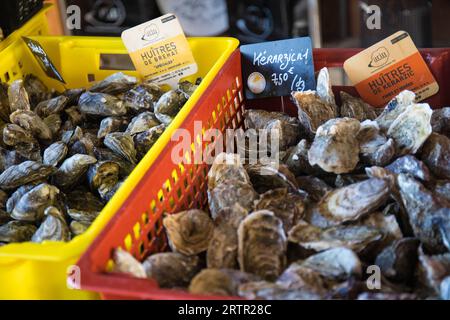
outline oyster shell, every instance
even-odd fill
[[[184,211],[174,214],[170,214],[163,218],[163,223],[168,238],[169,244],[173,251],[181,253],[190,256],[194,255],[207,250],[210,241],[213,234],[214,225],[208,214],[200,210],[193,209],[193,210]]]
[[[165,124],[161,124],[151,128],[143,132],[136,134],[133,138],[137,154],[137,159],[142,159],[156,142],[163,133],[166,128]]]
[[[389,165],[384,168],[388,170],[393,173],[398,174],[404,173],[405,174],[409,174],[418,179],[425,181],[430,181],[432,178],[427,166],[421,161],[411,155],[406,155],[396,160]]]
[[[9,116],[11,112],[9,104],[8,93],[8,85],[4,83],[0,82],[0,119],[4,121],[4,122],[8,122],[9,120]]]
[[[162,95],[157,102],[154,107],[154,112],[157,119],[162,123],[168,125],[173,119],[181,109],[187,100],[184,94],[173,90],[170,90]]]
[[[62,95],[63,96],[58,96],[50,99],[48,100],[42,101],[38,104],[34,110],[37,115],[43,118],[47,117],[52,114],[57,114],[61,112],[67,105],[69,100],[67,97]]]
[[[318,128],[314,141],[308,152],[308,158],[311,165],[319,165],[323,170],[337,174],[347,173],[354,170],[359,160],[359,145],[356,136],[360,128],[360,123],[354,119],[344,118],[342,119],[334,119],[327,122]]]
[[[223,223],[232,227],[237,231],[239,225],[244,218],[248,215],[249,211],[245,209],[237,203],[231,205],[233,206],[223,208],[223,209],[219,210],[214,220],[216,226],[221,226]]]
[[[100,161],[90,166],[87,173],[88,181],[92,190],[98,190],[100,195],[104,195],[118,183],[119,179],[119,172],[120,168],[118,164],[111,161]]]
[[[44,214],[45,218],[40,226],[34,234],[31,239],[32,242],[55,241],[70,241],[70,233],[69,228],[66,222],[62,213],[55,207],[51,206],[46,208]]]
[[[75,220],[71,222],[69,227],[72,234],[72,238],[74,238],[74,237],[82,234],[85,232],[86,232],[90,225],[90,223],[80,222]]]
[[[103,203],[95,196],[90,192],[82,190],[77,190],[70,192],[67,196],[67,204],[69,208],[69,215],[71,215],[70,210],[73,210],[72,219],[80,221],[94,221],[89,217],[96,216],[103,208]],[[77,214],[77,217],[73,216],[73,214]],[[85,212],[81,215],[79,214]]]
[[[178,90],[184,94],[187,100],[188,99],[189,99],[198,87],[199,86],[188,81],[183,81],[178,83]]]
[[[215,228],[207,250],[207,268],[223,268],[236,269],[238,265],[237,262],[238,249],[238,245],[237,228],[232,225],[223,221],[217,224]]]
[[[20,200],[23,195],[35,187],[38,184],[28,184],[20,187],[15,190],[8,199],[6,203],[6,211],[10,214],[13,210],[18,201]]]
[[[440,181],[436,181],[433,191],[439,196],[446,199],[450,202],[450,180],[438,180]]]
[[[123,273],[137,278],[146,278],[147,276],[144,268],[142,264],[138,261],[128,252],[120,248],[114,250],[113,256],[113,260],[114,264],[113,272]]]
[[[338,223],[349,221],[354,221],[378,208],[386,202],[390,193],[389,183],[387,181],[380,179],[372,178],[343,188],[337,189],[329,193],[322,199],[318,205],[320,214],[329,220]]]
[[[14,124],[7,124],[3,129],[3,140],[6,145],[14,147],[16,152],[21,156],[27,159],[40,162],[42,160],[40,152],[40,147],[38,141],[27,131],[23,129],[19,126]]]
[[[234,206],[237,202],[241,207],[247,211],[252,211],[254,204],[254,200],[258,199],[257,198],[257,194],[251,185],[240,181],[235,180],[231,180],[218,185],[213,189],[208,190],[208,201],[211,214],[212,218],[215,219],[217,218],[218,214],[222,209]]]
[[[445,135],[450,138],[450,107],[444,107],[446,108],[442,108],[433,110],[433,113],[431,118],[431,122],[432,128],[434,133],[437,133]]]
[[[340,110],[340,116],[343,117],[354,118],[361,122],[367,120],[373,120],[378,117],[373,107],[359,98],[353,96],[345,92],[341,91],[340,95],[342,103]]]
[[[383,239],[384,235],[382,232],[375,228],[362,225],[341,225],[324,229],[319,228],[308,224],[304,222],[300,222],[289,231],[288,238],[290,242],[298,244],[302,247],[309,250],[313,250],[318,252],[334,248],[343,247],[350,249],[358,253],[364,250],[370,245],[378,242]]]
[[[397,96],[389,102],[380,116],[375,120],[379,126],[382,131],[387,132],[395,120],[404,112],[405,112],[408,107],[414,103],[416,97],[415,93],[411,91],[407,90],[403,91]]]
[[[75,185],[80,178],[85,174],[88,169],[90,165],[95,163],[98,161],[93,157],[88,155],[80,154],[76,154],[65,160],[64,161],[52,178],[53,183],[60,188],[67,189]]]
[[[361,127],[358,135],[358,139],[360,146],[361,160],[368,164],[378,166],[384,166],[390,163],[390,162],[395,155],[396,150],[395,147],[395,143],[393,139],[387,139],[380,131],[377,122],[368,120],[361,123]]]
[[[115,133],[110,133],[106,135],[104,142],[105,146],[106,146],[112,151],[126,160],[133,164],[136,163],[136,152],[133,139],[130,134],[126,133],[118,132],[113,132]]]
[[[432,132],[430,121],[431,120],[432,110],[428,104],[413,104],[406,108],[406,110],[393,121],[387,133],[389,137],[393,138],[396,144],[397,151],[397,155],[415,154],[417,151],[428,138]]]
[[[433,133],[428,139],[424,145],[422,149],[420,157],[425,163],[435,176],[440,177],[446,179],[450,179],[450,138],[439,134]]]
[[[300,127],[299,120],[280,112],[270,112],[263,110],[250,109],[244,112],[244,121],[246,129],[267,130],[267,135],[269,136],[272,130],[276,130],[279,138],[279,146],[280,150],[285,150],[287,147],[295,145],[298,141],[300,137]],[[266,141],[270,142],[269,137]]]
[[[289,149],[283,161],[290,171],[296,175],[302,175],[306,174],[311,175],[318,175],[324,172],[317,166],[311,166],[308,159],[308,152],[312,144],[305,139],[303,139],[295,146]]]
[[[393,281],[402,282],[410,282],[413,278],[418,257],[418,248],[420,243],[418,239],[412,238],[404,238],[395,241],[381,252],[377,257],[375,263],[381,270],[384,276]]]
[[[304,129],[307,133],[309,137],[314,137],[318,128],[325,123],[336,116],[336,111],[333,106],[323,101],[318,95],[315,91],[306,91],[302,92],[293,92],[292,94],[293,100],[296,105],[298,109],[298,113],[300,122]]]
[[[39,102],[50,99],[52,94],[41,80],[35,76],[31,74],[27,74],[24,78],[23,85],[28,95],[30,103],[32,108],[36,107]]]
[[[126,128],[127,122],[128,124],[128,119],[125,117],[105,117],[100,123],[100,125],[97,136],[100,139],[104,138],[109,133],[121,131]]]
[[[35,222],[43,220],[45,208],[56,204],[57,198],[60,193],[59,189],[53,186],[46,183],[42,183],[34,187],[23,195],[14,207],[11,213],[11,217],[17,220]]]
[[[66,126],[73,128],[79,125],[83,125],[81,124],[86,121],[86,116],[82,113],[81,112],[78,106],[71,106],[70,108],[66,108],[64,111],[67,116]]]
[[[281,274],[286,264],[286,256],[287,242],[281,220],[275,216],[272,212],[264,210],[254,212],[250,214],[240,223],[238,231],[238,259],[241,271],[243,271],[255,274],[269,281],[274,280]]]
[[[95,92],[104,93],[108,94],[115,95],[126,92],[127,91],[137,84],[137,80],[135,77],[126,75],[121,72],[117,72],[107,77],[101,81],[92,86],[90,89],[91,92]]]
[[[312,176],[301,176],[296,178],[296,181],[300,189],[304,190],[308,195],[308,199],[314,202],[318,202],[329,192],[333,190],[329,185],[322,180],[316,177]]]
[[[130,135],[134,135],[148,130],[159,125],[159,121],[155,117],[154,113],[150,112],[143,112],[138,115],[132,119],[126,130],[126,132],[130,134]]]
[[[246,169],[249,176],[252,184],[254,185],[257,192],[262,193],[266,192],[273,189],[280,188],[287,188],[291,192],[295,194],[304,194],[303,190],[299,190],[294,174],[289,170],[287,166],[281,164],[277,166],[273,165],[256,164],[246,166]]]
[[[126,160],[109,149],[105,148],[102,148],[94,147],[94,154],[98,161],[112,161],[118,164],[120,168],[120,172],[119,175],[123,178],[128,176],[132,171],[136,165]]]
[[[284,229],[286,233],[303,217],[305,206],[302,198],[296,195],[289,193],[285,187],[268,191],[261,195],[259,199],[255,201],[255,210],[267,210],[272,212],[282,221]]]
[[[184,287],[188,286],[192,279],[200,269],[199,258],[196,256],[186,256],[179,253],[171,252],[165,252],[161,253],[157,253],[150,256],[142,263],[147,276],[149,278],[155,279],[161,288],[171,288]]]
[[[325,67],[320,70],[317,77],[317,88],[316,86],[317,94],[321,100],[326,103],[333,108],[335,117],[336,116],[338,116],[338,108],[336,104],[329,73],[328,68]]]
[[[36,227],[33,225],[25,222],[19,221],[10,221],[5,224],[0,226],[0,243],[6,243],[25,242],[31,240],[32,237],[36,230]]]
[[[208,173],[208,189],[214,189],[218,185],[228,180],[237,180],[242,182],[246,184],[250,184],[250,179],[247,173],[242,164],[239,154],[233,154],[221,153],[216,156]]]
[[[192,294],[221,296],[236,296],[238,293],[238,289],[239,285],[246,283],[250,281],[255,281],[259,277],[236,270],[228,269],[204,269],[193,278],[189,286],[189,292]]]
[[[31,182],[47,178],[47,177],[55,172],[56,168],[36,162],[32,161],[25,161],[18,165],[11,166],[0,174],[0,188],[7,190],[14,189],[21,186]]]
[[[45,165],[55,166],[55,167],[66,157],[68,150],[68,148],[66,144],[60,141],[59,141],[52,144],[44,150],[43,161]]]
[[[295,289],[295,290],[289,288],[285,285],[266,281],[253,281],[255,282],[250,282],[240,285],[238,291],[239,296],[247,299],[251,299],[282,300],[317,300],[323,297],[319,294],[315,293],[310,290]]]
[[[418,251],[419,252],[418,257],[419,261],[418,268],[418,275],[420,283],[426,288],[431,291],[432,294],[438,294],[441,288],[441,284],[450,274],[450,253],[447,253],[439,255],[426,255],[421,247],[420,247]]]
[[[11,83],[8,88],[8,97],[9,101],[10,111],[13,112],[17,110],[31,110],[31,108],[28,94],[24,86],[24,81],[19,79]]]
[[[51,133],[53,137],[57,137],[61,128],[62,124],[62,122],[61,118],[59,114],[50,114],[50,115],[44,118],[43,121],[47,126],[50,130]]]
[[[0,226],[3,225],[12,220],[9,214],[10,213],[8,213],[2,209],[0,209]]]
[[[123,99],[124,103],[127,108],[132,110],[136,112],[139,112],[143,110],[150,111],[154,111],[154,102],[158,100],[160,96],[155,96],[147,90],[146,86],[142,85],[138,85],[125,93]]]
[[[101,209],[97,211],[85,211],[77,209],[69,209],[67,212],[71,219],[78,222],[89,225],[97,218],[101,210]]]
[[[446,250],[440,233],[434,225],[433,218],[437,216],[438,211],[443,208],[450,208],[450,205],[443,199],[436,197],[432,192],[428,190],[419,182],[413,178],[404,174],[399,174],[397,180],[397,181],[403,203],[405,207],[415,236],[420,239],[425,249],[429,252],[440,253]]]
[[[81,111],[85,113],[90,115],[101,116],[121,116],[127,114],[126,108],[121,100],[111,95],[105,93],[101,93],[85,92],[80,96],[79,103],[79,107]]]
[[[325,296],[325,290],[328,286],[327,282],[320,273],[312,269],[305,267],[299,262],[295,262],[290,265],[281,275],[277,280],[276,283],[286,286],[291,289],[296,290],[300,289],[321,295],[321,296]]]

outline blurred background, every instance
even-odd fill
[[[444,0],[272,0],[51,0],[56,5],[50,13],[53,32],[60,34],[118,36],[123,30],[171,11],[178,16],[187,34],[193,36],[208,36],[227,35],[239,38],[242,44],[310,35],[316,47],[366,47],[401,29],[409,32],[418,47],[450,47],[450,0]],[[69,30],[66,25],[67,9],[76,4],[81,10],[81,29]],[[366,22],[373,13],[369,9],[373,4],[381,7],[381,29],[367,29]]]

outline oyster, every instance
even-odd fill
[[[321,200],[327,193],[333,190],[329,185],[322,180],[316,177],[312,176],[301,176],[296,178],[297,183],[300,189],[304,190],[308,195],[308,199],[313,202],[317,202]]]
[[[16,152],[21,156],[27,159],[35,161],[41,161],[40,147],[38,141],[27,131],[23,129],[19,126],[14,124],[7,124],[3,129],[3,140],[6,145],[14,147]]]
[[[407,90],[405,90],[389,102],[380,116],[375,120],[379,126],[382,131],[387,132],[393,123],[401,114],[405,112],[408,107],[414,103],[416,97],[415,93]]]
[[[289,193],[285,187],[268,191],[261,195],[259,199],[255,203],[255,210],[267,210],[272,212],[282,221],[284,229],[286,233],[303,217],[305,206],[302,198],[296,195]]]
[[[44,216],[44,212],[47,207],[57,204],[57,198],[60,193],[59,189],[53,186],[46,183],[43,183],[36,186],[29,191],[24,194],[16,204],[13,209],[11,213],[11,217],[17,220],[24,221],[37,222],[42,220]]]
[[[298,187],[294,174],[289,170],[287,166],[281,164],[277,166],[273,165],[256,164],[246,166],[246,169],[249,176],[252,184],[256,187],[256,192],[263,193],[273,189],[280,188],[287,188],[291,192],[297,194],[304,194]]]
[[[82,154],[76,154],[65,160],[53,176],[53,183],[59,187],[65,189],[67,189],[75,185],[80,178],[85,174],[89,166],[97,162],[95,158],[91,156]]]
[[[328,286],[327,282],[320,273],[312,269],[305,267],[299,262],[295,262],[290,265],[281,275],[275,283],[284,285],[291,289],[296,290],[301,290],[308,291],[325,296],[325,290]]]
[[[341,225],[324,229],[319,228],[308,224],[304,222],[300,222],[290,230],[288,238],[290,242],[298,244],[302,247],[309,250],[313,250],[318,252],[334,248],[343,247],[347,248],[359,253],[370,245],[378,242],[383,239],[384,236],[382,232],[372,227],[355,225],[351,226]]]
[[[5,224],[0,226],[0,243],[4,243],[25,242],[31,240],[32,237],[36,230],[36,227],[33,225],[25,222],[19,221],[10,221]]]
[[[432,130],[430,122],[432,113],[431,107],[427,104],[413,104],[406,108],[406,110],[393,121],[387,133],[389,137],[393,138],[396,144],[397,151],[397,155],[415,154],[418,150],[431,134]]]
[[[225,208],[231,207],[236,204],[238,204],[247,211],[251,211],[253,208],[254,202],[257,198],[257,194],[251,185],[240,181],[235,180],[231,180],[224,183],[220,184],[213,189],[208,190],[208,201],[212,218],[216,219],[220,211]]]
[[[440,198],[436,197],[433,193],[428,190],[419,182],[413,178],[404,174],[399,174],[397,180],[398,186],[401,194],[401,198],[408,214],[411,225],[415,236],[420,239],[425,249],[429,252],[441,253],[446,251],[440,232],[434,225],[433,218],[437,217],[437,212],[443,208],[450,208],[449,203]]]
[[[131,163],[115,153],[109,149],[105,148],[100,148],[94,147],[94,154],[98,161],[112,161],[118,164],[120,168],[120,172],[119,175],[123,178],[128,176],[133,170],[135,166],[135,164]]]
[[[450,253],[447,253],[439,255],[426,255],[421,247],[418,251],[419,252],[418,257],[419,261],[418,268],[418,275],[420,283],[433,294],[438,294],[441,288],[441,284],[450,274]]]
[[[112,187],[108,185],[108,188],[106,189],[100,194],[102,198],[105,202],[109,202],[117,191],[119,190],[122,185],[123,185],[124,181],[119,181],[113,186]]]
[[[125,93],[123,99],[125,106],[129,109],[131,109],[136,112],[139,112],[143,110],[149,111],[153,111],[154,107],[154,102],[158,100],[159,96],[155,97],[152,93],[147,90],[146,86],[142,85],[138,85]]]
[[[195,209],[172,214],[170,214],[163,218],[163,222],[168,238],[169,244],[173,251],[181,253],[190,256],[194,255],[207,250],[210,241],[213,234],[214,225],[208,214],[200,210]]]
[[[418,179],[425,181],[430,181],[432,178],[427,166],[423,162],[418,160],[418,159],[411,155],[406,155],[396,160],[389,165],[384,168],[388,170],[393,173],[398,174],[404,173],[405,174],[409,174]]]
[[[450,180],[439,180],[435,183],[433,191],[438,195],[443,198],[447,199],[450,203]]]
[[[246,283],[250,281],[255,281],[259,277],[236,270],[228,269],[204,269],[193,278],[189,286],[189,290],[190,294],[224,296],[237,296],[239,285]]]
[[[107,134],[120,131],[123,129],[125,129],[128,122],[128,119],[125,117],[105,117],[100,123],[100,125],[97,136],[100,139],[104,138]]]
[[[9,104],[8,93],[8,85],[4,83],[0,82],[0,119],[4,121],[4,122],[8,122],[9,120],[9,116],[11,112]]]
[[[232,269],[237,268],[238,240],[237,233],[237,226],[233,225],[238,223],[228,222],[222,210],[220,217],[216,220],[216,224],[207,251],[207,268],[228,268]],[[244,210],[244,214],[240,217],[242,221],[246,214]],[[234,210],[230,208],[229,208],[229,210]],[[233,209],[238,211],[239,209]]]
[[[21,186],[31,182],[47,178],[47,177],[55,172],[56,168],[36,162],[32,161],[25,161],[18,165],[11,166],[0,174],[0,188],[5,190],[14,189]]]
[[[46,100],[39,103],[34,110],[37,115],[44,118],[52,114],[57,114],[61,112],[67,105],[69,99],[65,96],[57,96],[57,97]]]
[[[184,94],[187,100],[188,99],[189,99],[198,87],[199,86],[188,81],[183,81],[178,83],[178,90]]]
[[[290,117],[286,114],[279,112],[270,112],[263,110],[257,110],[252,109],[244,111],[244,120],[246,129],[266,130],[268,136],[272,134],[272,130],[276,131],[279,138],[279,146],[280,150],[285,150],[287,147],[295,145],[298,141],[300,137],[300,125],[298,119]],[[270,142],[269,137],[266,141]]]
[[[445,135],[450,138],[450,107],[444,107],[446,108],[442,108],[433,110],[433,113],[431,118],[431,122],[432,128],[434,133],[437,133]]]
[[[393,281],[404,282],[410,282],[413,278],[418,257],[418,249],[420,242],[414,238],[404,238],[395,241],[381,252],[377,257],[375,263],[381,270],[384,276]]]
[[[83,234],[89,228],[90,224],[91,223],[80,222],[75,220],[71,222],[69,227],[72,234],[72,238],[79,235]]]
[[[24,129],[30,132],[37,138],[44,141],[52,139],[52,134],[50,130],[43,120],[32,111],[22,110],[17,110],[11,114],[10,117],[11,122],[20,126]]]
[[[50,114],[50,115],[44,118],[43,121],[47,126],[50,130],[51,133],[53,137],[57,137],[62,125],[62,121],[60,115],[58,114]]]
[[[66,157],[68,150],[67,145],[64,143],[60,141],[59,141],[52,144],[44,150],[43,161],[44,164],[57,167],[56,166]]]
[[[380,131],[377,122],[368,120],[361,123],[361,127],[358,135],[358,139],[360,146],[361,160],[371,165],[382,166],[389,164],[392,159],[395,155],[396,150],[395,147],[395,143],[393,139],[387,139]]]
[[[367,120],[373,120],[378,117],[373,107],[362,100],[362,99],[354,97],[346,92],[341,91],[340,95],[342,103],[340,110],[340,116],[345,117],[354,118],[361,122]]]
[[[36,107],[39,102],[42,101],[47,100],[51,98],[52,94],[41,80],[35,76],[31,74],[27,74],[24,78],[23,85],[28,95],[30,103],[32,108]]]
[[[88,170],[87,175],[90,186],[92,190],[97,190],[101,196],[104,195],[114,187],[118,183],[119,179],[119,172],[120,168],[118,164],[111,161],[101,161],[92,165]]]
[[[162,95],[157,102],[154,107],[154,112],[157,119],[162,123],[168,125],[173,119],[181,109],[187,100],[184,94],[178,92],[173,90],[170,90]]]
[[[333,92],[328,68],[325,67],[320,70],[317,77],[317,94],[323,102],[327,103],[327,104],[333,108],[335,117],[336,116],[338,116],[338,108],[335,101],[335,97]]]
[[[71,219],[78,222],[89,225],[96,219],[99,214],[101,210],[101,209],[97,211],[85,211],[77,209],[69,209],[67,212]]]
[[[111,95],[104,93],[98,93],[86,92],[81,95],[79,102],[79,107],[81,111],[85,113],[90,115],[101,116],[121,116],[126,114],[126,108],[121,100]]]
[[[325,123],[336,116],[336,111],[333,106],[325,102],[319,97],[315,91],[306,91],[302,92],[293,92],[292,94],[293,100],[296,105],[298,109],[298,113],[300,122],[304,129],[308,134],[309,137],[314,137],[318,128]]]
[[[208,173],[208,189],[214,189],[218,185],[228,180],[237,180],[242,182],[246,184],[250,184],[250,179],[247,173],[242,164],[240,156],[237,154],[233,154],[221,153],[216,156]]]
[[[137,84],[137,80],[135,77],[126,75],[121,72],[117,72],[107,77],[101,81],[92,86],[90,89],[91,92],[95,92],[104,93],[108,94],[115,95],[126,92],[127,91]]]
[[[92,222],[91,217],[96,216],[103,208],[103,203],[95,196],[90,192],[82,190],[76,190],[67,194],[67,204],[69,208],[69,215],[72,215],[72,219],[80,221],[87,221]]]
[[[269,281],[274,280],[281,274],[286,264],[286,256],[287,242],[281,220],[275,216],[272,212],[264,210],[254,212],[250,214],[240,223],[238,231],[238,259],[241,271],[249,272],[257,275]]]
[[[338,223],[349,221],[354,221],[378,208],[382,205],[386,203],[390,193],[389,183],[381,179],[374,178],[353,184],[343,188],[337,189],[329,193],[322,199],[318,205],[320,214],[331,221]]]
[[[138,261],[128,252],[120,248],[114,250],[113,257],[114,266],[113,268],[113,272],[123,273],[137,278],[146,278],[147,276],[144,268],[142,264]]]
[[[188,286],[192,279],[197,273],[199,270],[199,258],[196,256],[186,256],[179,253],[171,252],[164,252],[162,253],[157,253],[150,256],[143,262],[144,269],[148,278],[151,278],[156,280],[160,287],[165,288],[171,288],[184,287]]]
[[[356,136],[360,128],[359,122],[354,119],[344,118],[342,119],[334,119],[327,122],[318,128],[314,141],[308,152],[308,158],[311,165],[317,165],[327,172],[332,172],[336,174],[347,173],[354,170],[359,160],[359,145]]]
[[[237,231],[238,228],[241,221],[248,215],[249,211],[245,209],[237,203],[229,207],[226,207],[218,211],[216,216],[214,220],[216,226],[220,226],[224,224],[228,225],[232,227]]]
[[[67,115],[67,120],[65,124],[65,127],[72,129],[77,126],[82,124],[86,119],[85,115],[84,114],[80,112],[80,110],[78,106],[73,106],[64,110],[66,115]]]
[[[341,188],[360,182],[364,181],[368,179],[368,175],[362,174],[340,174],[342,175],[337,175],[334,184],[336,188]]]
[[[289,149],[284,159],[284,164],[288,167],[290,171],[296,175],[302,175],[306,174],[310,175],[314,175],[323,173],[319,166],[311,166],[308,159],[308,152],[311,146],[311,144],[305,139],[303,139],[295,146]]]
[[[55,207],[51,206],[46,208],[44,214],[45,218],[40,226],[34,234],[31,239],[32,242],[55,241],[70,241],[70,233],[69,228],[67,224],[61,211]]]
[[[138,159],[142,159],[151,148],[155,144],[158,139],[163,133],[166,127],[163,123],[159,125],[151,128],[143,132],[136,134],[133,138],[135,146]]]
[[[126,130],[126,132],[130,134],[130,135],[134,135],[148,130],[159,125],[160,124],[153,113],[151,112],[143,112],[138,115],[132,119]]]
[[[450,300],[450,276],[448,276],[441,282],[440,289],[441,295],[441,299],[446,300]]]
[[[439,134],[433,133],[428,139],[424,145],[421,152],[421,158],[432,172],[437,176],[446,179],[450,179],[450,138]]]
[[[16,80],[10,84],[8,90],[8,97],[9,101],[10,111],[13,112],[17,110],[30,110],[31,108],[28,94],[24,86],[23,80]]]
[[[6,211],[10,214],[13,210],[18,201],[20,200],[23,195],[35,187],[38,184],[28,184],[20,187],[15,190],[8,199],[6,203]]]
[[[275,283],[266,281],[253,281],[240,285],[238,291],[239,296],[247,299],[251,299],[282,300],[317,300],[323,297],[320,294],[312,292],[309,288],[307,290],[297,289],[292,289],[285,285],[279,283]]]
[[[84,134],[83,135],[83,130],[79,127],[77,126],[75,129],[63,132],[61,135],[61,141],[68,145],[69,147],[73,145],[76,142],[83,138]]]
[[[105,138],[104,143],[109,149],[118,155],[125,159],[131,163],[136,163],[136,152],[133,139],[130,134],[126,133],[118,132],[114,132],[116,133],[111,133],[107,134]]]

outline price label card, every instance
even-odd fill
[[[285,40],[275,41],[241,46],[242,66],[243,80],[245,84],[245,94],[247,99],[251,99],[278,96],[288,96],[293,91],[315,90],[316,86],[315,81],[314,68],[311,39],[308,37]]]
[[[413,41],[407,32],[400,31],[356,55],[346,61],[344,65],[345,71],[360,95],[365,101],[376,107],[383,107],[403,90],[409,90],[416,93],[416,101],[419,102],[435,94],[439,91],[439,86]]]
[[[197,73],[198,68],[182,28],[178,20],[175,15],[170,13],[155,19],[144,23],[124,31],[121,36],[124,43],[137,70],[142,76],[159,84],[167,84],[175,88],[180,79],[193,74]]]
[[[35,58],[38,62],[41,67],[48,77],[55,79],[59,81],[64,84],[66,83],[63,78],[39,42],[26,37],[22,37],[28,47]]]

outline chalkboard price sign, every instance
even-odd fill
[[[47,54],[38,41],[33,40],[29,38],[23,37],[23,39],[27,45],[33,55],[39,63],[41,67],[48,77],[55,79],[65,84],[65,82],[63,78],[56,68],[51,60]]]
[[[247,99],[281,96],[288,96],[293,91],[315,90],[316,86],[315,81],[311,39],[308,37],[285,40],[275,41],[241,46],[243,80],[245,84],[245,94]]]

